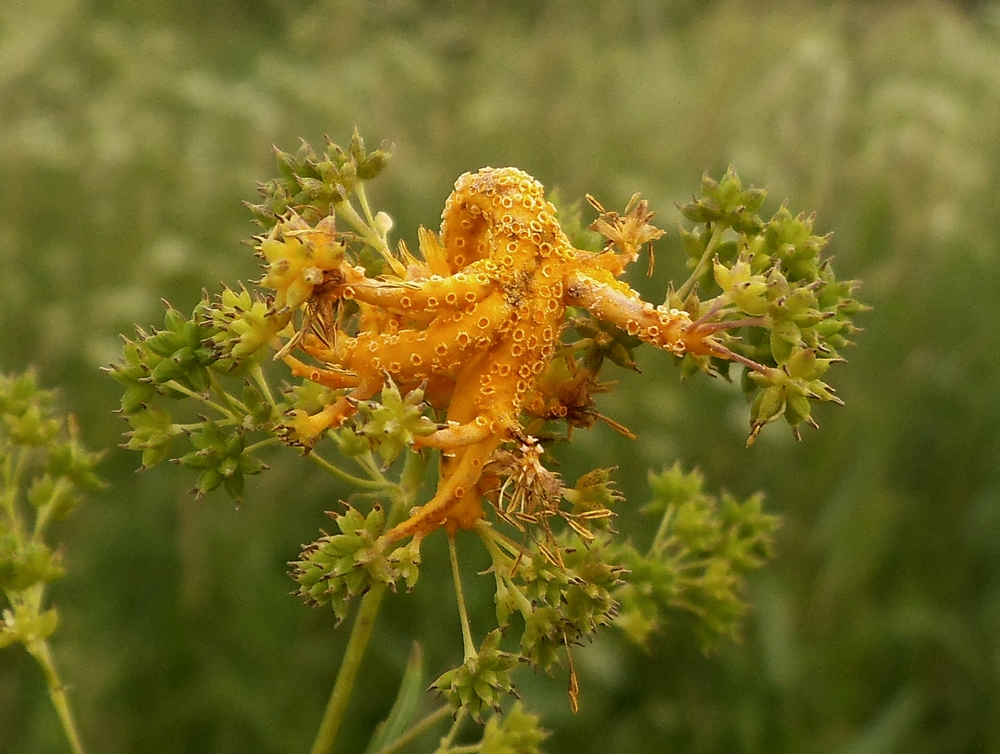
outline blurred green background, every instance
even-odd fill
[[[346,637],[329,611],[308,609],[292,596],[285,565],[324,523],[323,511],[348,494],[288,452],[272,472],[255,479],[239,512],[220,493],[196,504],[187,493],[194,480],[175,467],[134,474],[139,457],[116,448],[125,424],[111,414],[121,393],[97,368],[117,358],[120,334],[162,318],[161,297],[188,311],[205,288],[257,276],[257,262],[241,242],[253,231],[241,202],[275,172],[269,146],[348,139],[355,123],[371,144],[394,142],[394,161],[370,192],[413,248],[418,223],[434,227],[456,176],[484,165],[517,164],[569,200],[590,192],[611,208],[641,190],[669,229],[705,170],[717,176],[732,162],[746,182],[768,186],[771,210],[786,196],[793,210],[819,210],[818,232],[836,231],[831,246],[839,275],[864,279],[861,297],[873,307],[849,362],[829,374],[848,406],[819,408],[820,429],[797,443],[778,425],[746,450],[746,405],[734,387],[697,378],[684,385],[664,355],[640,350],[641,375],[621,374],[621,389],[600,405],[641,437],[630,444],[604,426],[578,436],[561,469],[569,479],[588,468],[618,464],[620,485],[634,506],[646,500],[646,472],[680,460],[739,496],[766,490],[771,511],[783,516],[776,559],[752,582],[745,639],[705,657],[682,619],[674,622],[642,653],[613,632],[576,655],[583,688],[581,714],[569,714],[563,679],[520,677],[528,706],[544,714],[550,752],[834,752],[1000,752],[1000,39],[1000,4],[875,2],[812,3],[576,0],[495,2],[201,0],[5,0],[0,15],[0,369],[17,372],[32,363],[78,418],[89,446],[109,449],[102,471],[111,486],[60,527],[69,574],[50,591],[63,619],[54,643],[87,742],[93,752],[303,752],[312,740]],[[389,599],[343,736],[346,752],[386,713],[413,639],[420,638],[433,673],[460,661],[461,641],[445,563],[430,542],[418,590]],[[0,753],[64,751],[40,672],[22,649],[0,652]],[[663,245],[653,280],[634,270],[630,281],[654,301],[681,268],[675,231]]]

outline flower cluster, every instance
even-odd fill
[[[73,511],[84,493],[98,489],[102,485],[93,471],[100,455],[84,450],[71,417],[66,423],[52,409],[53,393],[39,388],[32,372],[15,376],[0,375],[0,463],[3,472],[0,484],[0,587],[9,594],[24,593],[59,578],[63,572],[59,555],[44,542],[43,535],[50,522],[63,518]],[[9,620],[0,634],[0,641],[22,638],[8,632],[15,624]],[[33,524],[28,526],[27,511],[33,512]]]
[[[658,307],[646,302],[621,278],[629,265],[663,235],[647,203],[636,194],[620,214],[587,197],[596,217],[588,228],[567,231],[539,183],[516,168],[486,169],[460,176],[446,204],[440,233],[420,228],[417,253],[389,243],[392,219],[371,209],[365,187],[386,165],[388,150],[367,151],[357,133],[346,150],[330,143],[321,155],[304,143],[296,154],[276,153],[282,177],[260,186],[261,204],[248,205],[265,232],[253,240],[265,269],[256,292],[226,288],[214,300],[205,295],[188,317],[168,306],[163,328],[126,340],[122,360],[108,370],[125,388],[120,410],[130,425],[126,446],[142,452],[144,468],[168,458],[197,472],[196,494],[220,487],[239,500],[246,478],[267,468],[258,454],[272,444],[296,447],[320,467],[381,501],[364,509],[355,501],[332,515],[337,530],[304,547],[291,572],[308,604],[329,604],[341,620],[354,599],[417,583],[422,540],[442,528],[448,535],[463,635],[463,662],[433,683],[453,711],[479,719],[515,689],[510,673],[521,664],[551,673],[566,661],[573,708],[579,701],[571,650],[613,623],[641,643],[672,609],[692,614],[705,640],[734,635],[744,608],[739,594],[744,576],[769,558],[774,519],[762,512],[759,495],[744,501],[705,494],[699,476],[674,469],[652,479],[655,497],[648,510],[662,518],[648,550],[617,537],[612,526],[621,496],[614,488],[611,469],[595,469],[569,486],[547,464],[551,445],[602,422],[632,438],[632,432],[598,411],[598,397],[615,386],[601,377],[607,365],[636,369],[632,351],[644,342],[673,353],[685,375],[697,371],[728,376],[733,362],[743,367],[742,384],[751,400],[751,442],[765,424],[783,416],[793,428],[812,419],[810,401],[838,401],[822,377],[856,330],[850,318],[864,308],[850,297],[855,284],[836,281],[810,217],[794,216],[783,207],[767,222],[759,218],[764,192],[743,188],[732,170],[718,183],[705,178],[701,195],[680,211],[699,227],[681,232],[692,275]],[[497,622],[477,641],[464,602],[455,540],[460,531],[472,532],[489,554]],[[482,748],[491,741],[533,752],[544,735],[516,705],[505,723],[491,717]],[[426,463],[438,459],[438,487],[416,507]],[[276,388],[272,367],[283,365],[292,382]],[[357,468],[352,471],[326,457],[330,448]],[[574,245],[582,234],[597,243]]]
[[[712,319],[720,341],[738,357],[732,360],[686,353],[682,367],[685,372],[700,371],[728,374],[730,360],[762,366],[743,370],[742,388],[752,400],[750,443],[765,425],[783,417],[797,434],[802,421],[816,426],[809,401],[841,402],[823,378],[831,365],[842,360],[840,352],[858,330],[851,318],[867,308],[852,297],[857,281],[837,281],[829,259],[821,257],[830,237],[813,235],[815,216],[793,215],[784,204],[765,222],[758,213],[766,197],[763,189],[744,189],[732,167],[719,182],[704,177],[701,196],[679,208],[685,218],[701,225],[680,233],[692,273],[688,283],[667,295],[667,303],[688,311],[695,320]]]
[[[102,485],[94,471],[100,456],[85,449],[79,439],[73,418],[63,419],[53,409],[53,393],[39,388],[31,371],[15,376],[0,374],[0,587],[9,605],[0,616],[0,648],[19,642],[45,667],[47,676],[53,672],[45,641],[57,627],[57,610],[45,606],[45,587],[62,576],[64,571],[60,555],[45,540],[51,523],[65,517],[75,509],[84,494],[99,489]]]
[[[762,566],[773,554],[772,536],[778,520],[762,511],[763,496],[757,493],[742,502],[725,492],[720,499],[704,492],[702,475],[696,471],[686,473],[677,464],[670,469],[649,477],[654,499],[641,510],[660,519],[653,540],[643,552],[630,542],[619,546],[616,556],[624,568],[623,586],[614,593],[620,604],[620,615],[616,625],[641,644],[663,623],[663,610],[680,610],[696,617],[696,630],[706,648],[722,637],[736,637],[746,607],[739,594],[746,575]]]

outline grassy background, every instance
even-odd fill
[[[70,574],[51,590],[63,616],[55,647],[92,752],[302,752],[312,740],[346,635],[328,612],[310,610],[291,597],[284,566],[324,523],[322,512],[346,494],[293,457],[254,482],[238,513],[221,495],[197,504],[185,494],[193,481],[172,468],[134,475],[139,458],[116,449],[124,423],[111,415],[120,392],[98,369],[119,352],[118,334],[161,317],[161,296],[185,310],[207,288],[257,276],[256,262],[240,242],[252,231],[240,202],[273,173],[270,144],[294,148],[298,138],[346,140],[354,123],[369,140],[395,143],[394,163],[372,192],[412,247],[418,223],[434,227],[455,176],[483,165],[517,164],[570,199],[589,191],[613,208],[642,190],[669,228],[705,169],[717,175],[729,164],[796,210],[818,210],[841,275],[864,278],[863,299],[875,306],[848,364],[830,373],[848,407],[819,409],[821,428],[797,444],[777,428],[744,450],[746,409],[735,389],[699,380],[681,386],[666,357],[640,350],[643,376],[627,375],[601,408],[641,437],[629,444],[604,427],[579,436],[564,473],[618,463],[620,484],[634,504],[644,501],[646,473],[680,459],[739,495],[763,488],[783,520],[778,560],[753,581],[745,640],[704,657],[681,620],[668,627],[644,654],[612,634],[577,655],[583,687],[582,714],[570,715],[560,680],[521,679],[528,706],[545,713],[551,752],[1000,752],[1000,327],[1000,7],[995,3],[819,3],[559,0],[514,2],[230,0],[128,3],[93,0],[13,0],[0,8],[0,368],[12,372],[33,364],[79,419],[89,445],[110,448],[102,470],[112,486],[61,527]],[[362,736],[386,711],[413,638],[421,639],[434,670],[458,661],[461,645],[443,563],[430,544],[417,592],[389,600],[344,736]],[[63,751],[40,674],[22,650],[0,653],[0,753]],[[671,234],[653,280],[632,279],[651,298],[662,295],[677,237]]]

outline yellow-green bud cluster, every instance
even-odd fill
[[[376,541],[385,529],[385,516],[381,506],[375,504],[367,516],[349,505],[343,514],[329,514],[336,523],[339,533],[325,536],[303,548],[300,560],[292,563],[292,575],[299,585],[299,595],[312,605],[331,604],[339,622],[346,616],[350,600],[366,592],[377,582],[393,587],[401,577],[410,589],[415,584],[420,560],[419,542],[413,542],[387,555],[376,546]]]
[[[292,211],[273,227],[268,236],[259,238],[258,253],[267,263],[266,272],[258,284],[275,291],[273,309],[281,314],[298,309],[311,298],[315,288],[328,282],[328,274],[339,268],[344,256],[345,247],[337,237],[333,215],[323,218],[315,227],[309,225],[298,215]]]
[[[129,413],[140,410],[159,393],[165,393],[164,384],[172,382],[194,392],[203,392],[209,389],[210,381],[208,370],[219,359],[209,339],[217,333],[212,326],[204,324],[207,303],[203,301],[198,304],[191,318],[184,317],[179,311],[168,305],[164,317],[164,328],[148,334],[140,328],[136,328],[137,336],[135,340],[124,339],[123,362],[111,366],[107,370],[113,378],[126,387],[121,406],[122,412]]]
[[[678,209],[687,220],[703,224],[689,231],[681,228],[681,238],[696,285],[668,295],[668,305],[687,310],[693,318],[718,328],[717,337],[732,352],[765,368],[744,370],[742,389],[754,401],[751,410],[751,441],[765,424],[782,417],[796,430],[801,422],[815,423],[811,416],[810,400],[839,402],[831,387],[820,379],[828,367],[841,359],[838,350],[850,344],[849,337],[858,331],[851,318],[867,308],[852,298],[857,282],[837,280],[828,259],[821,257],[829,238],[813,235],[814,216],[794,215],[783,205],[766,222],[757,214],[766,196],[762,189],[745,189],[731,168],[720,182],[703,178],[702,195]],[[686,354],[681,367],[685,373],[699,371],[728,373],[728,362],[710,356]]]
[[[509,673],[519,662],[517,655],[500,650],[502,635],[498,628],[487,634],[478,651],[461,665],[442,674],[431,686],[442,694],[454,711],[464,709],[477,721],[481,722],[483,711],[491,708],[500,712],[502,697],[514,692]]]
[[[366,150],[362,139],[356,130],[346,151],[328,139],[325,151],[319,155],[304,140],[295,155],[275,148],[276,160],[282,176],[258,187],[263,200],[261,204],[248,204],[257,221],[265,227],[273,226],[292,209],[298,211],[308,223],[315,223],[332,214],[337,205],[347,200],[359,181],[371,180],[384,170],[389,158],[389,148],[384,144],[372,152]]]
[[[525,623],[520,645],[521,656],[530,666],[550,672],[560,662],[562,653],[568,647],[593,636],[599,628],[610,624],[617,615],[618,605],[611,591],[620,584],[621,569],[607,560],[601,541],[585,547],[582,542],[574,547],[568,538],[560,544],[564,561],[561,565],[553,563],[539,553],[524,562],[518,574],[529,609],[519,605]]]
[[[654,498],[642,511],[660,517],[661,522],[650,548],[641,551],[630,544],[616,545],[614,558],[625,567],[621,580],[626,583],[613,593],[621,605],[621,614],[616,624],[638,643],[645,643],[649,635],[663,624],[665,610],[679,610],[698,617],[696,631],[706,647],[722,637],[735,636],[746,607],[739,594],[747,574],[763,565],[773,554],[772,535],[778,521],[762,511],[763,497],[758,494],[741,501],[725,493],[719,498],[704,492],[702,475],[696,471],[686,473],[676,464],[672,469],[649,476]]]
[[[208,339],[214,348],[217,357],[230,363],[230,369],[245,363],[251,357],[258,359],[263,358],[266,346],[289,324],[292,316],[290,311],[275,311],[273,303],[249,292],[241,285],[238,292],[224,286],[215,305],[205,309],[206,323],[212,326],[217,332]]]
[[[0,589],[11,606],[0,614],[0,648],[18,641],[27,644],[46,639],[56,628],[57,614],[54,609],[43,610],[43,587],[64,575],[59,553],[43,541],[48,523],[66,516],[76,507],[85,492],[96,490],[102,486],[94,471],[100,455],[86,451],[79,442],[72,416],[67,422],[53,412],[53,393],[39,389],[31,371],[15,376],[0,375],[0,466],[4,471],[0,476]]]
[[[409,391],[404,398],[391,379],[387,379],[378,401],[365,401],[358,404],[355,433],[360,438],[367,438],[367,449],[376,449],[385,468],[406,448],[412,445],[417,437],[426,436],[437,430],[440,426],[425,415],[424,391],[419,388]]]
[[[242,500],[246,476],[258,474],[269,467],[247,450],[245,433],[240,429],[228,432],[215,421],[204,421],[195,429],[188,432],[193,449],[174,461],[184,467],[200,471],[194,490],[197,498],[221,486],[236,500]]]

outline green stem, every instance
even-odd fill
[[[245,447],[244,452],[247,453],[251,453],[263,448],[270,447],[270,446],[282,444],[283,441],[277,437],[268,437]]]
[[[480,520],[477,524],[475,530],[483,540],[484,544],[488,542],[503,546],[510,554],[514,558],[526,557],[530,559],[533,555],[529,549],[513,540],[509,537],[493,528],[489,523],[484,520]],[[485,545],[489,548],[489,544]]]
[[[276,403],[267,380],[259,363],[255,363],[250,370],[251,376],[261,391],[269,405],[275,407]]]
[[[329,700],[310,754],[328,754],[333,751],[333,746],[349,702],[365,650],[373,632],[381,601],[386,591],[386,584],[378,581],[362,598],[348,644]],[[388,485],[396,490],[392,496],[394,504],[388,517],[387,528],[399,522],[416,499],[419,481],[404,486]],[[324,460],[309,454],[322,466],[335,475],[366,487],[385,487],[385,483],[379,484],[355,478]],[[415,467],[423,463],[422,459],[413,460],[408,456],[404,465],[403,477],[409,481],[407,473],[415,474]]]
[[[70,483],[65,477],[60,477],[56,483],[50,496],[46,503],[38,507],[35,522],[32,538],[35,541],[40,541],[44,529],[48,522],[53,510],[52,504]]]
[[[719,223],[715,223],[708,243],[703,253],[691,275],[685,282],[677,292],[678,298],[682,301],[689,295],[699,277],[703,274],[705,266],[721,240],[723,234],[727,227]]]
[[[229,407],[232,414],[246,416],[249,412],[245,404],[235,398],[222,386],[213,370],[208,370],[209,381],[212,388],[217,394],[221,396]]]
[[[380,253],[396,274],[401,276],[405,275],[405,269],[398,259],[393,255],[385,238],[379,235],[369,223],[365,221],[349,201],[344,201],[337,204],[335,209],[338,215],[345,219],[358,234],[364,242]],[[371,210],[367,208],[367,202],[363,190],[359,184],[355,191],[369,215]],[[374,222],[373,217],[370,222]]]
[[[20,478],[24,468],[28,450],[24,447],[19,447],[15,453],[5,453],[3,468],[3,493],[0,499],[8,518],[9,531],[14,538],[15,550],[19,550],[26,540],[25,527],[18,512],[17,496],[20,489]]]
[[[477,525],[474,531],[478,534],[483,544],[491,558],[493,569],[497,579],[509,572],[514,564],[514,559],[503,552],[497,544],[494,537],[496,533],[487,523],[481,520]]]
[[[314,452],[310,452],[305,457],[312,462],[339,479],[353,485],[364,489],[379,490],[384,490],[387,486],[391,486],[385,480],[379,481],[368,480],[353,475],[341,469],[329,461],[323,458]]]
[[[381,470],[376,462],[370,450],[354,458],[355,462],[370,476],[372,480],[378,483],[382,486],[391,486],[384,476]]]
[[[232,411],[201,394],[191,390],[173,379],[163,383],[163,386],[169,388],[186,396],[196,400],[217,411],[229,419],[236,421],[236,417]]]
[[[521,614],[525,621],[529,621],[534,611],[533,606],[524,593],[513,581],[510,576],[503,576],[504,583],[509,592],[514,596],[517,603],[517,609]]]
[[[460,708],[456,714],[452,725],[448,732],[441,740],[438,749],[436,749],[434,754],[445,754],[451,750],[452,743],[464,721],[466,713],[465,708]]]
[[[462,586],[454,536],[449,536],[449,552],[460,617],[464,649],[464,663],[476,657],[477,651],[472,636]]]
[[[50,697],[60,720],[67,740],[74,754],[84,754],[84,749],[69,705],[64,686],[58,674],[47,643],[44,639],[31,639],[25,645],[27,649],[40,665],[45,675]]]
[[[447,704],[429,714],[409,728],[404,734],[391,743],[379,750],[376,754],[393,754],[403,749],[436,724],[451,715],[451,706]]]
[[[386,591],[386,584],[379,582],[374,585],[362,599],[340,669],[332,692],[311,750],[311,754],[329,754],[334,751],[334,743],[349,702],[360,665],[374,628],[381,601]]]
[[[336,205],[337,214],[347,221],[358,234],[362,240],[380,253],[387,260],[398,261],[393,258],[388,246],[384,241],[361,216],[349,201],[345,201]]]
[[[653,540],[650,547],[648,555],[652,557],[661,546],[663,538],[665,537],[672,519],[673,510],[668,506],[664,513]]]
[[[374,227],[374,216],[370,208],[363,182],[359,181],[355,185],[355,192],[366,218],[368,226]]]
[[[398,494],[393,498],[394,508],[393,514],[398,516],[399,520],[403,520],[415,502],[424,478],[427,462],[427,458],[419,452],[411,450],[406,455],[403,468],[400,474],[398,485]]]

